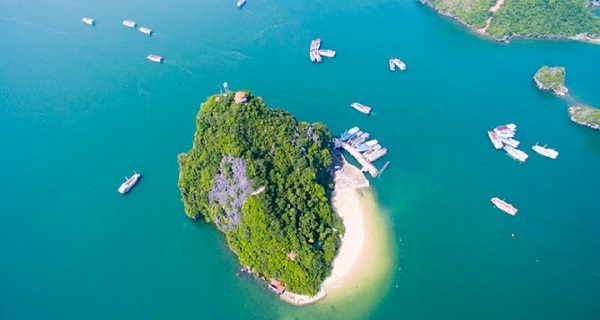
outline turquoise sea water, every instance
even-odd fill
[[[279,2],[251,0],[240,11],[233,1],[91,1],[45,0],[20,2],[0,0],[0,42],[2,46],[0,85],[0,319],[315,319],[367,318],[422,319],[595,319],[600,313],[600,211],[597,206],[600,193],[600,133],[569,122],[566,101],[537,90],[530,78],[542,64],[566,66],[567,84],[574,100],[600,107],[600,46],[566,41],[515,41],[510,44],[493,43],[466,32],[462,27],[414,1]],[[391,233],[394,265],[390,266],[386,283],[369,299],[351,299],[299,309],[279,302],[276,297],[253,281],[235,276],[238,266],[220,234],[211,227],[187,220],[177,188],[177,154],[190,149],[198,106],[226,80],[232,89],[249,89],[273,107],[285,108],[304,121],[326,123],[334,133],[358,124],[389,148],[390,168],[372,183]],[[521,165],[493,147],[486,136],[487,129],[510,121],[519,125],[516,137],[531,157]],[[337,50],[337,56],[318,65],[310,63],[307,52],[311,38],[322,37],[322,47]],[[115,190],[134,169],[145,176],[130,193],[122,197]],[[492,207],[490,197],[503,197],[520,209],[514,218]],[[537,142],[556,148],[561,154],[555,162],[535,154],[529,147]],[[405,73],[389,73],[386,60],[396,55],[409,65]],[[156,30],[152,38],[121,25],[124,18]],[[373,106],[375,115],[366,117],[348,107],[354,100]],[[162,55],[167,61],[159,65],[144,59],[149,52]],[[86,15],[98,21],[92,29],[79,20]]]

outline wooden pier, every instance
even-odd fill
[[[337,148],[341,147],[353,156],[362,166],[361,171],[364,172],[368,172],[374,178],[378,176],[379,170],[371,163],[365,160],[361,153],[347,143],[342,141],[338,139],[334,139],[334,146]]]

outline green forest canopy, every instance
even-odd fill
[[[261,99],[248,93],[248,103],[234,103],[234,96],[232,92],[225,95],[214,95],[202,104],[196,120],[196,130],[192,149],[187,153],[180,154],[178,158],[180,168],[179,185],[186,214],[193,219],[201,218],[216,225],[225,235],[229,248],[237,254],[240,262],[268,278],[277,278],[292,292],[312,295],[317,292],[321,283],[330,273],[333,259],[340,245],[339,234],[344,232],[343,225],[338,215],[333,212],[330,202],[333,182],[329,169],[333,159],[330,148],[332,135],[324,124],[299,122],[288,112],[278,109],[269,109]],[[293,260],[286,255],[292,251],[297,254]]]

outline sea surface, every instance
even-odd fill
[[[600,132],[571,123],[567,115],[568,103],[584,103],[600,107],[600,46],[568,41],[514,41],[509,44],[487,41],[413,0],[283,1],[250,0],[239,10],[233,1],[0,0],[0,315],[0,319],[595,319],[600,313]],[[371,180],[390,239],[391,264],[384,282],[366,290],[365,299],[351,298],[299,308],[284,304],[258,282],[239,276],[237,259],[227,248],[223,236],[211,226],[192,222],[185,216],[177,187],[177,154],[190,150],[200,103],[220,90],[225,80],[231,89],[247,89],[264,99],[269,106],[289,110],[301,121],[325,123],[335,134],[358,124],[390,150],[377,165],[392,161],[382,177]],[[526,163],[518,163],[491,145],[485,131],[507,122],[517,123],[521,149],[530,154]],[[565,65],[571,97],[562,99],[536,89],[531,77],[541,65]],[[311,65],[307,51],[312,38],[321,37],[322,47],[338,51],[336,57]],[[494,208],[489,199],[495,196],[505,199],[520,210],[514,218]],[[144,175],[136,187],[123,197],[116,188],[136,170]],[[543,158],[529,148],[537,142],[559,150],[558,160]],[[120,25],[127,18],[156,31],[151,37]],[[387,62],[392,56],[408,64],[406,72],[389,72]],[[371,106],[375,113],[368,117],[348,107],[355,100]],[[160,65],[144,58],[152,52],[166,58]],[[81,23],[82,16],[97,20],[94,28]]]

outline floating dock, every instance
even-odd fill
[[[351,154],[362,166],[361,171],[364,172],[368,172],[374,178],[378,176],[379,170],[371,163],[366,160],[359,151],[349,145],[349,144],[338,139],[334,139],[334,144],[336,148],[342,148]]]

